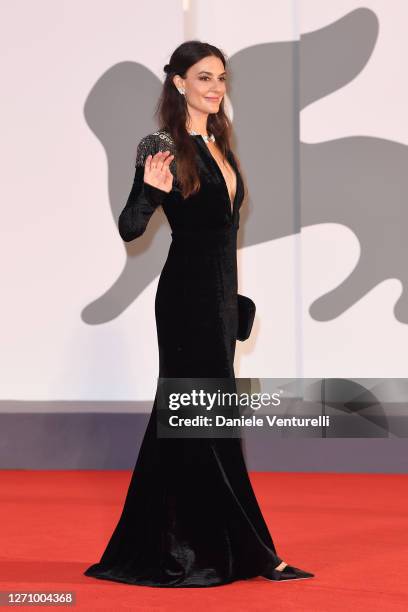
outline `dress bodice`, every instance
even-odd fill
[[[239,228],[239,211],[244,195],[244,185],[234,156],[231,150],[228,151],[227,159],[236,177],[235,195],[232,202],[226,179],[219,165],[201,135],[192,135],[196,148],[196,159],[200,180],[200,188],[198,192],[184,199],[177,181],[176,171],[177,155],[174,141],[166,131],[159,130],[142,138],[137,149],[134,182],[127,202],[119,217],[119,230],[123,239],[128,242],[143,233],[152,214],[157,207],[162,207],[172,230],[204,231],[225,228],[232,225]],[[174,176],[172,190],[168,192],[144,183],[144,164],[148,155],[167,150],[176,155],[168,167]]]

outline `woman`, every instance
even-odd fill
[[[198,41],[188,41],[179,46],[164,69],[167,74],[158,108],[161,129],[144,137],[138,146],[133,187],[118,222],[120,235],[126,243],[143,234],[154,210],[162,205],[172,231],[172,242],[157,288],[155,309],[159,354],[159,377],[216,377],[235,380],[233,365],[237,332],[237,267],[236,252],[239,212],[244,196],[244,186],[238,163],[229,146],[231,125],[224,112],[223,98],[226,90],[226,59],[217,47]],[[88,576],[133,584],[163,587],[208,587],[258,576],[273,580],[305,579],[314,575],[287,564],[278,556],[250,483],[239,438],[166,439],[157,435],[157,394],[119,521],[99,562],[90,566],[84,573]]]

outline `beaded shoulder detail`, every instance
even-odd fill
[[[163,130],[159,130],[155,132],[144,136],[139,143],[136,156],[136,166],[144,166],[146,158],[150,154],[154,155],[159,151],[166,151],[168,150],[175,155],[175,144],[169,133]],[[170,164],[170,169],[174,175],[175,173],[175,157]]]

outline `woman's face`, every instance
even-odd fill
[[[223,63],[218,57],[212,56],[204,58],[189,68],[186,74],[186,79],[177,76],[176,87],[184,87],[187,104],[195,110],[208,114],[218,112],[220,104],[224,96],[226,89],[226,81],[227,75]]]

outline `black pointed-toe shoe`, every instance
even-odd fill
[[[286,565],[282,570],[278,570],[273,568],[268,570],[265,574],[261,576],[269,580],[279,581],[286,580],[292,580],[309,578],[314,577],[314,573],[307,572],[295,567],[290,565]]]

